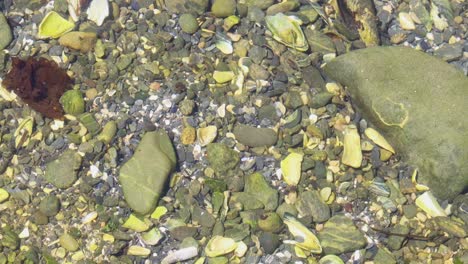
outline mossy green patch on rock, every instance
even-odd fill
[[[353,102],[364,117],[369,120],[409,163],[418,166],[420,173],[418,183],[427,185],[437,197],[442,199],[453,198],[468,187],[468,139],[468,120],[462,117],[468,98],[468,78],[455,68],[443,61],[419,51],[403,47],[376,47],[351,52],[341,56],[328,63],[324,69],[327,75],[347,86]]]
[[[265,207],[265,210],[270,211],[275,210],[278,206],[278,191],[270,187],[264,177],[261,173],[255,173],[246,177],[245,182],[245,193],[249,193],[255,197],[255,198],[263,203]]]
[[[235,168],[240,160],[239,155],[236,151],[221,143],[212,143],[207,146],[207,158],[209,162],[211,167],[213,168],[216,173],[221,173],[226,172]]]
[[[120,169],[119,180],[122,186],[125,199],[130,207],[136,212],[140,214],[146,214],[153,210],[162,192],[169,175],[174,169],[176,165],[176,158],[172,143],[167,134],[163,131],[157,131],[153,132],[147,132],[142,138],[132,158],[125,163]]]

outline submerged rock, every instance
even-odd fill
[[[73,185],[73,184],[77,179],[78,169],[80,168],[82,160],[81,156],[73,150],[69,149],[63,153],[57,159],[50,162],[46,165],[45,175],[45,179],[50,183],[59,188],[67,188]]]
[[[348,53],[335,59],[326,65],[324,69],[328,76],[346,85],[354,103],[363,116],[376,126],[382,134],[409,163],[418,166],[420,173],[418,183],[427,185],[437,197],[442,199],[453,198],[468,187],[468,162],[468,120],[462,117],[468,97],[468,78],[455,68],[440,60],[418,51],[402,47],[376,47]]]
[[[249,193],[264,204],[266,210],[270,211],[271,210],[275,210],[278,206],[278,191],[270,187],[262,174],[258,173],[254,173],[246,177],[245,182],[245,193]]]
[[[276,132],[272,129],[268,128],[258,128],[246,125],[237,125],[234,129],[234,134],[237,140],[241,143],[248,146],[253,147],[270,146],[275,145],[277,140],[277,136]]]
[[[218,173],[223,173],[235,168],[240,161],[239,155],[236,151],[221,143],[210,143],[207,147],[207,158],[212,168]]]
[[[10,27],[5,17],[1,12],[0,15],[0,37],[1,35],[0,42],[0,50],[1,50],[7,47],[11,42],[13,38],[12,32]]]
[[[147,132],[142,138],[132,158],[125,163],[120,169],[119,180],[122,186],[125,199],[130,207],[136,212],[140,214],[145,214],[150,212],[155,206],[159,198],[170,173],[174,170],[176,163],[176,158],[172,143],[167,134],[163,131],[156,131],[154,132]]]
[[[344,253],[349,252],[363,248],[366,244],[366,240],[363,234],[357,229],[352,220],[347,217],[343,215],[336,215],[332,217],[325,223],[324,228],[319,234],[320,241],[324,251],[327,254],[334,254],[338,255]]]

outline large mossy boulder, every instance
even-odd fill
[[[166,133],[162,131],[147,132],[142,138],[133,156],[120,168],[119,180],[122,187],[125,199],[129,206],[137,213],[142,214],[146,214],[152,211],[156,205],[170,174],[175,169],[176,163],[176,155],[170,139]]]
[[[410,164],[416,165],[419,169],[418,183],[426,184],[439,199],[451,199],[468,188],[468,119],[464,116],[468,99],[468,78],[460,71],[443,61],[419,51],[403,47],[376,47],[351,52],[334,59],[325,66],[324,71],[328,76],[346,86],[358,111],[378,129]]]

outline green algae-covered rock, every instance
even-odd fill
[[[79,115],[85,112],[85,103],[82,94],[79,90],[69,90],[64,93],[60,99],[60,103],[61,103],[65,112],[66,113],[72,115]]]
[[[69,149],[60,155],[57,159],[47,163],[45,173],[45,179],[56,187],[59,188],[67,188],[73,185],[73,184],[77,179],[78,170],[81,166],[82,158],[76,151]]]
[[[147,132],[142,138],[132,158],[125,163],[120,169],[119,180],[122,186],[125,199],[129,206],[136,212],[140,214],[146,214],[153,210],[156,205],[170,173],[173,171],[176,165],[176,156],[170,139],[164,131],[156,131],[154,132]]]
[[[275,210],[278,206],[278,191],[269,186],[263,175],[260,173],[255,173],[248,176],[246,176],[245,183],[244,191],[254,196],[258,200],[264,204],[265,210],[270,211]]]
[[[426,184],[439,199],[451,199],[468,187],[468,119],[463,117],[468,99],[468,78],[455,68],[439,59],[409,48],[399,47],[376,47],[356,51],[340,56],[327,64],[324,69],[327,75],[346,86],[354,104],[364,117],[369,120],[410,164],[416,165],[419,169],[418,183]]]
[[[233,169],[236,167],[240,160],[239,155],[236,151],[221,143],[211,143],[207,145],[207,158],[209,162],[211,167],[213,168],[215,172],[219,173],[223,173]]]
[[[319,234],[319,239],[325,254],[334,254],[338,255],[344,253],[349,252],[360,249],[365,247],[367,242],[363,234],[357,229],[352,220],[347,217],[343,215],[335,215],[328,220],[325,224],[323,230]]]

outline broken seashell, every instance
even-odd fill
[[[201,146],[205,146],[212,142],[216,138],[217,134],[217,127],[215,126],[208,126],[206,127],[197,129],[197,137],[198,141]]]
[[[87,10],[88,19],[96,23],[98,27],[102,25],[104,20],[109,16],[109,5],[108,0],[93,0]]]
[[[34,121],[33,117],[27,117],[21,121],[18,127],[15,131],[14,133],[15,141],[15,146],[17,149],[21,147],[26,146],[29,142],[32,133],[34,122]]]
[[[300,26],[302,23],[302,21],[295,17],[291,16],[287,16],[281,13],[271,16],[266,16],[265,18],[266,24],[268,28],[272,33],[274,39],[283,44],[287,46],[291,47],[300,51],[306,51],[309,47],[308,43]]]
[[[75,26],[75,24],[67,20],[62,17],[57,13],[55,11],[51,11],[46,15],[42,21],[39,26],[38,33],[38,38],[58,38],[68,32],[72,30]]]
[[[355,125],[348,125],[344,131],[344,141],[343,139],[344,149],[342,159],[342,163],[349,166],[356,168],[360,168],[362,161],[362,154],[361,150],[360,137],[358,133]]]
[[[227,55],[232,54],[233,52],[233,47],[231,41],[228,40],[224,38],[220,37],[216,42],[216,48],[220,50],[223,53]]]
[[[290,233],[295,237],[295,241],[290,242],[303,249],[315,254],[319,254],[322,252],[322,248],[318,239],[312,232],[295,218],[295,217],[288,213],[285,213],[283,220],[287,226]]]
[[[430,216],[432,217],[443,216],[447,216],[447,215],[431,192],[427,191],[421,195],[415,200],[415,204]]]
[[[288,155],[284,160],[282,160],[280,165],[283,176],[284,181],[289,185],[291,186],[295,186],[299,183],[301,175],[301,166],[303,159],[304,154],[300,153],[295,153],[293,152]]]
[[[367,128],[364,133],[365,133],[365,135],[377,145],[395,154],[395,150],[393,148],[388,142],[379,132],[372,128]]]
[[[205,252],[208,257],[215,257],[224,255],[229,253],[233,251],[237,248],[238,244],[231,238],[224,237],[220,236],[215,236],[210,239],[205,249]]]

